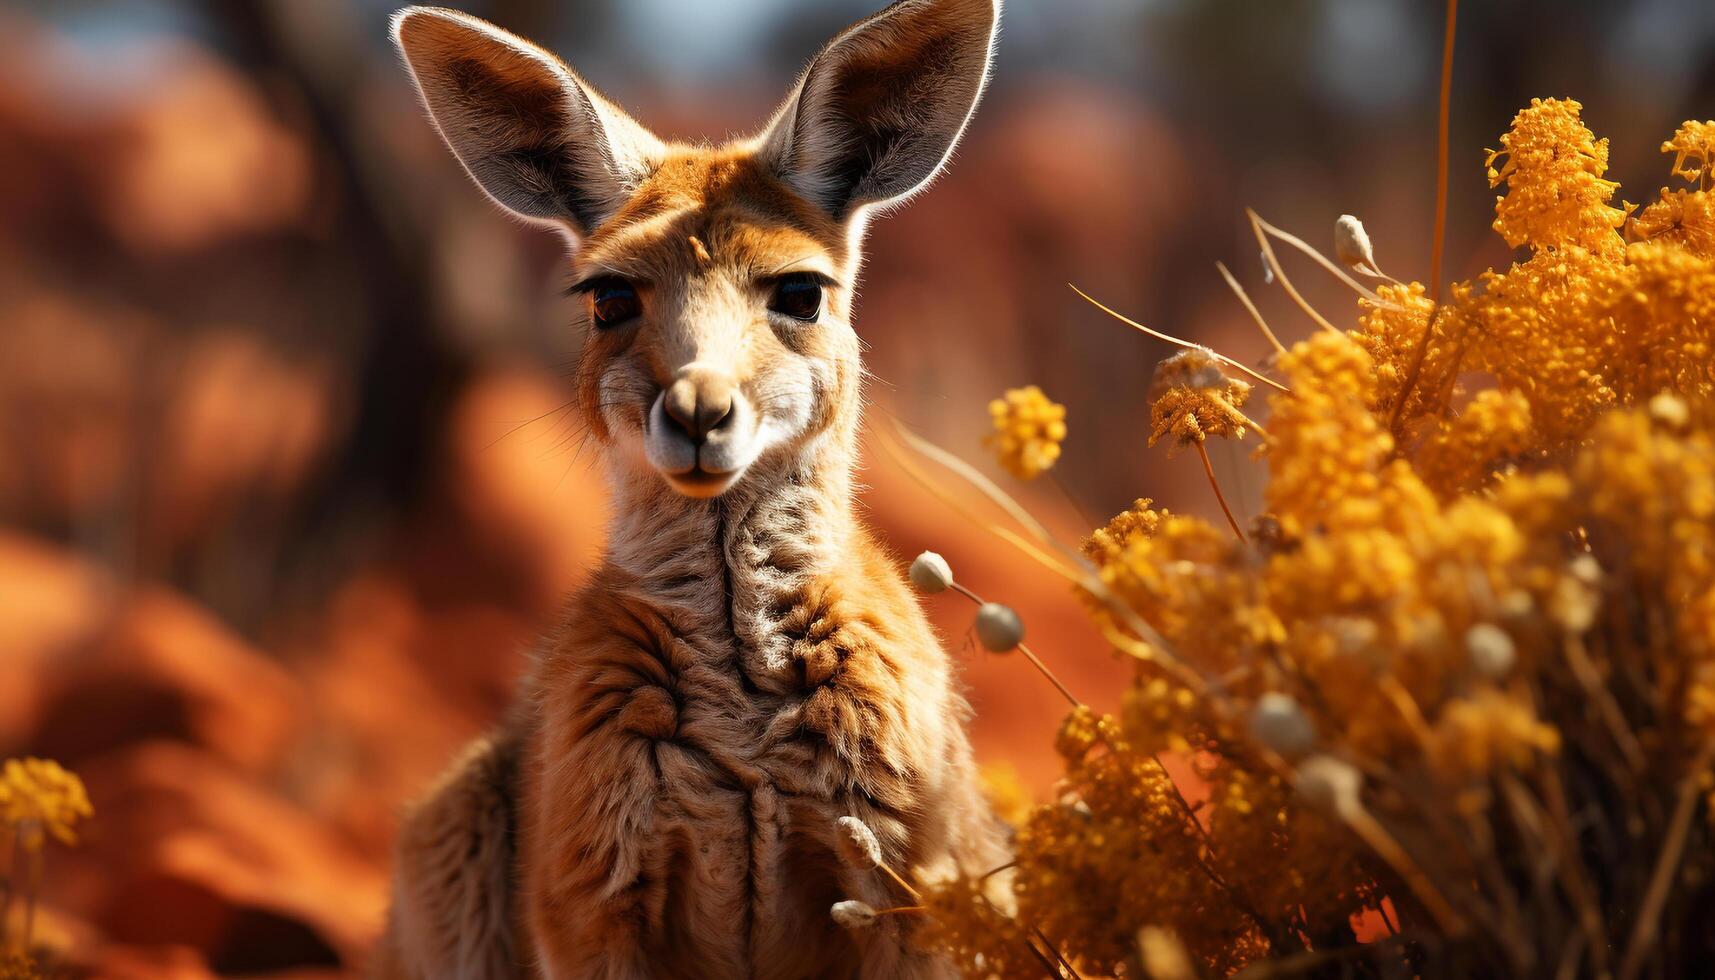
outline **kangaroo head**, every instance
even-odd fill
[[[771,470],[778,476],[827,434],[849,434],[857,422],[861,366],[850,314],[864,224],[872,210],[900,201],[928,183],[950,155],[983,89],[998,19],[998,0],[904,0],[840,33],[821,50],[761,134],[715,147],[667,143],[655,137],[548,52],[478,19],[445,9],[413,7],[396,14],[393,33],[429,112],[449,148],[488,196],[519,218],[561,229],[575,244],[571,269],[589,331],[577,375],[577,399],[593,433],[619,462],[688,496],[709,497]]]

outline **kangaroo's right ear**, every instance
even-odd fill
[[[407,64],[420,95],[444,141],[478,185],[497,203],[525,219],[560,226],[581,237],[614,213],[663,153],[662,142],[593,90],[553,55],[478,18],[443,8],[409,7],[394,15],[392,35]]]

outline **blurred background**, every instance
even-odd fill
[[[599,471],[565,405],[576,350],[559,239],[509,223],[467,184],[419,111],[385,35],[392,3],[369,0],[0,1],[0,755],[51,755],[83,774],[97,810],[78,849],[50,852],[41,935],[97,976],[342,975],[356,969],[385,915],[387,851],[399,809],[506,704],[527,647],[600,550],[604,504]],[[1442,5],[1424,0],[1012,0],[993,85],[948,174],[908,208],[874,225],[857,321],[873,372],[871,424],[902,422],[985,467],[986,400],[1006,388],[1034,382],[1069,407],[1071,434],[1054,486],[1017,488],[1070,541],[1138,496],[1218,517],[1196,460],[1146,448],[1149,374],[1168,348],[1100,315],[1065,288],[1072,281],[1135,318],[1257,363],[1267,347],[1213,268],[1225,260],[1288,341],[1310,326],[1264,278],[1244,207],[1326,249],[1342,211],[1365,219],[1383,269],[1404,279],[1428,276]],[[1505,262],[1480,164],[1515,111],[1535,95],[1580,98],[1629,200],[1648,200],[1668,173],[1658,147],[1681,119],[1715,116],[1715,7],[1704,0],[1511,0],[1462,10],[1454,88],[1448,279]],[[464,8],[547,45],[663,136],[717,138],[757,126],[822,40],[881,0],[470,0]],[[1111,706],[1128,671],[1097,643],[1066,590],[914,485],[871,441],[864,509],[898,555],[937,549],[974,589],[1021,609],[1036,647],[1088,701]],[[1018,661],[981,655],[967,637],[969,610],[942,596],[929,604],[971,689],[980,755],[1039,794],[1054,780],[1055,693]],[[1285,258],[1295,283],[1336,322],[1350,319],[1353,298],[1302,258]],[[1214,464],[1241,514],[1255,514],[1257,477],[1245,447],[1220,446]]]

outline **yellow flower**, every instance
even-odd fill
[[[1053,402],[1036,386],[1008,390],[1003,397],[992,400],[988,406],[995,431],[984,441],[995,450],[1002,467],[1018,478],[1028,480],[1051,468],[1060,456],[1062,443],[1067,435],[1065,407]]]
[[[0,785],[6,789],[0,800],[5,821],[18,833],[20,841],[27,850],[37,850],[43,845],[45,832],[66,845],[76,843],[75,828],[78,822],[94,814],[80,778],[52,761],[34,758],[8,759],[0,770]]]
[[[1662,152],[1676,154],[1671,174],[1699,184],[1699,189],[1708,189],[1712,175],[1711,168],[1715,163],[1715,120],[1702,122],[1692,121],[1684,122],[1670,139],[1662,144]]]
[[[1162,437],[1172,435],[1180,446],[1202,442],[1209,436],[1243,437],[1249,421],[1240,410],[1251,393],[1251,384],[1227,376],[1220,360],[1204,348],[1188,348],[1158,363],[1149,393],[1152,427],[1148,445],[1154,446]]]
[[[1081,552],[1100,568],[1116,559],[1135,538],[1153,536],[1170,514],[1165,510],[1154,509],[1151,498],[1137,498],[1131,507],[1112,518],[1105,527],[1096,530],[1082,543]]]
[[[1608,160],[1608,140],[1596,140],[1580,120],[1581,105],[1573,100],[1533,99],[1529,107],[1516,114],[1510,131],[1501,137],[1502,150],[1490,151],[1487,162],[1490,187],[1507,184],[1507,194],[1498,199],[1494,228],[1513,248],[1528,245],[1536,249],[1575,245],[1606,256],[1616,256],[1623,245],[1616,231],[1625,219],[1625,211],[1608,204],[1619,185],[1603,178]]]

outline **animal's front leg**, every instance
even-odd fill
[[[577,700],[546,700],[533,760],[537,777],[527,807],[526,838],[522,846],[526,916],[542,975],[559,980],[644,980],[657,974],[650,966],[648,929],[662,918],[666,878],[650,836],[662,783],[655,743],[671,735],[677,720],[674,702],[665,689],[631,678],[631,685],[585,691]]]

